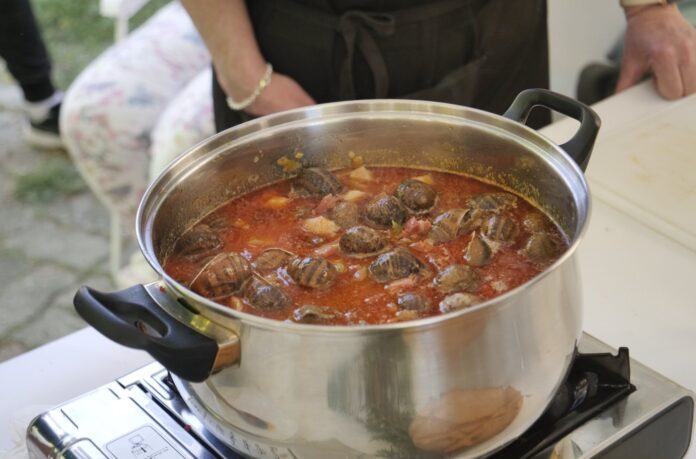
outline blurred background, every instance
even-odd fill
[[[109,214],[90,190],[71,159],[63,151],[38,149],[25,142],[22,133],[21,92],[0,61],[0,362],[83,327],[84,323],[72,310],[72,297],[78,284],[87,283],[107,290],[115,288],[108,272],[109,252]],[[100,3],[96,1],[72,0],[31,0],[53,63],[53,78],[56,86],[63,92],[86,66],[115,42],[117,20],[100,14]],[[153,0],[145,3],[127,22],[132,31],[153,15],[168,0]]]

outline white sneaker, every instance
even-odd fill
[[[43,101],[32,103],[26,101],[23,108],[28,118],[23,130],[24,141],[38,149],[63,149],[64,145],[60,136],[59,125],[60,110],[63,97],[63,93],[57,92],[53,96]]]

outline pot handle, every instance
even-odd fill
[[[519,93],[503,116],[518,122],[525,123],[532,109],[537,106],[542,106],[556,111],[579,121],[581,126],[571,139],[560,146],[580,167],[583,171],[586,169],[601,122],[596,112],[586,105],[566,96],[544,89],[528,89]]]
[[[74,298],[75,309],[86,322],[106,337],[124,346],[147,351],[150,355],[167,369],[183,379],[194,382],[204,381],[211,374],[237,361],[239,356],[238,341],[236,335],[230,331],[227,335],[233,339],[221,344],[214,338],[199,331],[216,327],[207,319],[191,312],[179,305],[176,315],[171,314],[171,306],[166,310],[153,297],[152,292],[160,289],[158,284],[149,284],[148,286],[136,285],[120,291],[108,293],[101,292],[86,286],[80,288]],[[197,330],[191,326],[195,322]],[[234,349],[230,349],[230,343]]]

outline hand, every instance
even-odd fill
[[[627,26],[623,61],[616,91],[620,92],[637,83],[648,70],[652,71],[658,92],[666,99],[676,99],[696,92],[696,29],[689,24],[674,5],[652,5],[643,7],[634,7],[626,10]]]
[[[264,88],[254,102],[243,111],[252,115],[260,116],[300,107],[311,105],[316,103],[310,95],[293,79],[285,75],[274,72],[271,76],[270,84]],[[238,62],[231,64],[221,63],[220,68],[230,71],[220,71],[216,68],[218,79],[224,92],[236,100],[242,100],[252,94],[266,70],[265,62],[259,54],[254,64],[243,64]]]
[[[259,116],[305,106],[312,105],[316,103],[310,95],[306,93],[302,87],[297,82],[291,78],[282,74],[273,73],[270,84],[264,89],[256,100],[245,111],[251,115]]]

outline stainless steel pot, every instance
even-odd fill
[[[371,100],[328,104],[272,115],[232,128],[201,143],[176,159],[146,192],[138,212],[137,231],[142,252],[163,281],[106,295],[83,286],[74,298],[77,311],[96,329],[121,344],[146,350],[175,374],[176,384],[189,406],[223,442],[250,456],[277,457],[320,458],[377,457],[478,457],[501,447],[528,428],[542,414],[569,366],[581,328],[581,294],[574,254],[588,223],[589,193],[580,168],[587,162],[600,123],[595,113],[580,103],[542,89],[522,92],[504,116],[448,104],[399,100]],[[405,166],[465,173],[507,187],[539,206],[557,221],[572,243],[568,251],[549,269],[517,289],[467,310],[410,322],[373,326],[316,326],[273,321],[226,308],[195,294],[164,273],[161,265],[179,235],[206,214],[230,199],[285,177],[275,161],[298,150],[304,152],[303,163],[331,168],[348,167],[350,151],[361,154],[367,165]],[[576,135],[560,148],[522,123],[535,105],[547,106],[582,121]]]

